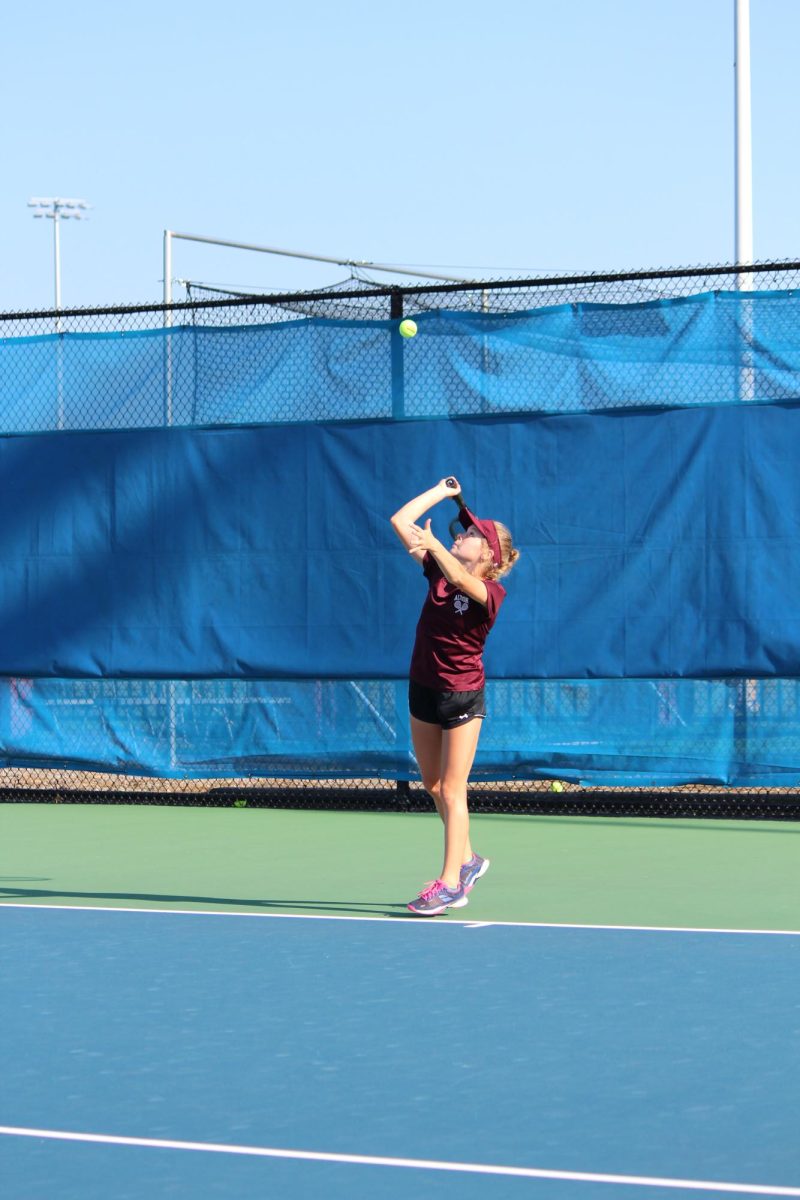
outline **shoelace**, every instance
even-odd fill
[[[428,882],[422,884],[422,889],[419,895],[420,901],[424,898],[427,900],[438,888],[445,886],[440,880],[428,880]],[[475,866],[477,863],[477,854],[473,854],[468,863],[464,863],[462,867],[463,872],[465,866]]]
[[[419,895],[419,900],[427,900],[433,897],[444,885],[441,879],[434,881],[427,885]]]

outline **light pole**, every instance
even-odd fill
[[[55,284],[55,308],[57,312],[61,309],[60,227],[60,221],[68,219],[87,220],[86,210],[91,206],[83,199],[48,198],[34,197],[28,201],[28,206],[34,208],[34,218],[41,218],[45,217],[54,221],[54,262]]]
[[[752,149],[751,84],[750,51],[750,9],[749,0],[734,0],[735,52],[735,260],[737,264],[750,265],[753,260]],[[739,290],[749,290],[752,285],[750,275],[740,276]]]
[[[752,145],[750,38],[750,0],[734,0],[735,144],[735,263],[741,266],[750,266],[753,261]],[[752,300],[742,295],[753,291],[753,275],[745,270],[737,274],[736,287],[740,295],[739,320],[742,352],[739,376],[739,400],[754,401],[756,392],[756,376],[753,351],[754,329],[754,309]]]
[[[60,430],[65,428],[66,420],[64,377],[64,352],[61,319],[59,315],[61,308],[60,231],[60,220],[65,219],[88,219],[84,213],[89,207],[88,203],[81,199],[50,198],[34,197],[28,201],[28,206],[34,209],[34,218],[46,217],[54,221],[55,311],[56,352],[55,365],[56,402],[56,427]]]

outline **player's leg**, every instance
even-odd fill
[[[445,856],[441,878],[448,887],[459,887],[461,866],[473,856],[469,838],[469,815],[467,803],[467,783],[474,759],[482,724],[481,718],[473,718],[451,729],[444,729],[442,738],[441,777],[440,793],[445,825]]]
[[[416,759],[420,769],[423,785],[431,796],[441,819],[445,823],[445,810],[441,795],[442,749],[444,732],[440,726],[421,721],[412,716],[410,719],[412,739]],[[474,857],[468,835],[464,852],[464,862],[470,861]]]
[[[441,798],[441,771],[443,730],[440,725],[422,721],[412,715],[410,719],[412,742],[423,785],[431,796],[440,816],[444,820]]]

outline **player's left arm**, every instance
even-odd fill
[[[484,606],[488,607],[488,593],[485,582],[479,578],[472,576],[433,534],[428,520],[424,527],[412,524],[410,528],[411,539],[414,544],[414,549],[421,549],[430,553],[437,563],[447,581],[469,597]]]

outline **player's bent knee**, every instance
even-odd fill
[[[449,783],[446,781],[442,783],[440,794],[442,801],[448,809],[467,805],[467,791],[465,783]]]

